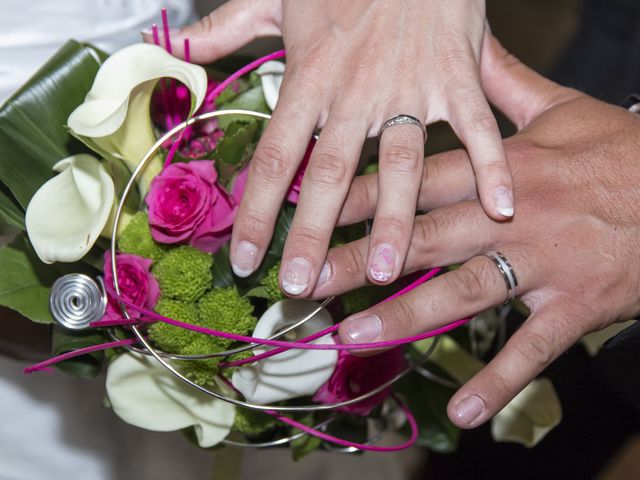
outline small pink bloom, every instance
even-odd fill
[[[119,288],[123,297],[135,305],[150,310],[155,306],[160,296],[159,284],[150,272],[152,260],[132,254],[117,254],[116,261]],[[119,303],[112,295],[108,294],[107,308],[103,320],[117,320],[124,317]],[[109,250],[104,253],[104,282],[109,287],[113,287],[113,280],[111,258],[111,254]],[[140,313],[132,309],[128,309],[131,318],[140,318]]]
[[[193,236],[197,229],[209,215],[213,203],[217,198],[218,188],[216,184],[217,174],[212,162],[204,160],[185,163],[173,163],[152,180],[149,192],[145,200],[149,210],[149,222],[152,235],[156,241],[169,244],[185,242]]]
[[[290,202],[296,204],[298,203],[301,184],[311,155],[316,143],[315,137],[314,139],[313,137],[309,143],[302,162],[299,167],[293,180],[289,188],[286,199]]]
[[[377,355],[368,357],[357,357],[344,350],[340,350],[338,361],[331,378],[314,395],[313,400],[319,403],[328,404],[345,401],[362,395],[372,390],[393,378],[407,366],[406,360],[400,348],[395,348]],[[341,407],[341,411],[355,415],[367,416],[374,407],[384,401],[391,392],[391,387],[389,387],[367,399],[349,406]]]

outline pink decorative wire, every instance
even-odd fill
[[[79,356],[107,349],[120,347],[137,343],[137,339],[123,339],[123,340],[106,343],[87,347],[68,352],[31,366],[27,367],[23,370],[25,374],[28,374],[39,371],[50,371],[50,366],[57,363]]]
[[[405,403],[401,402],[398,398],[394,397],[397,402],[404,413],[411,430],[411,436],[407,441],[401,444],[392,446],[379,446],[360,443],[342,439],[318,430],[303,424],[292,419],[281,415],[275,411],[264,412],[276,418],[282,422],[303,431],[308,434],[315,436],[329,442],[345,447],[352,447],[363,451],[384,452],[392,452],[402,450],[410,447],[417,441],[418,435],[418,426],[414,416]]]
[[[165,48],[169,54],[172,54],[172,47],[170,37],[168,17],[166,8],[162,8],[161,13],[163,28],[163,34],[164,38]]]
[[[243,359],[229,362],[220,362],[220,368],[235,367],[256,362],[284,352],[289,349],[280,347],[270,350],[266,352]],[[394,299],[412,290],[432,278],[442,270],[437,268],[430,270],[410,284],[379,303],[381,304]],[[322,337],[333,332],[330,329],[326,329],[299,340],[302,343],[307,343]]]
[[[199,326],[187,323],[160,315],[154,312],[135,305],[130,301],[117,294],[111,285],[105,285],[110,294],[127,307],[149,318],[182,328],[204,334],[246,343],[252,343],[274,347],[283,347],[287,349],[326,350],[358,350],[388,348],[408,344],[445,333],[467,323],[469,319],[458,320],[442,327],[413,336],[397,339],[375,342],[352,344],[311,344],[295,341],[272,340],[236,334]],[[339,324],[321,331],[323,336],[338,330]]]
[[[116,293],[113,285],[106,285],[111,295],[128,307],[140,313],[143,317],[137,320],[125,319],[121,322],[94,322],[91,326],[102,327],[131,324],[156,320],[182,328],[205,334],[247,343],[276,347],[271,351],[242,360],[227,363],[223,366],[236,366],[257,361],[291,349],[326,350],[357,350],[395,347],[445,333],[466,323],[470,319],[462,319],[440,328],[414,336],[392,340],[355,344],[314,344],[308,343],[338,330],[339,325],[335,325],[315,333],[296,342],[271,340],[235,334],[197,326],[162,316],[152,311],[139,307]],[[411,429],[411,438],[398,446],[379,446],[363,444],[342,439],[320,431],[284,416],[275,411],[266,412],[282,422],[321,439],[346,447],[352,447],[362,450],[381,452],[389,452],[405,449],[417,442],[418,428],[415,418],[409,408],[403,403],[398,401],[406,417]],[[136,344],[136,339],[126,339],[80,349],[60,355],[24,369],[25,373],[48,370],[51,365],[68,359],[102,350]],[[222,91],[242,76],[268,61],[282,58],[287,54],[283,49],[252,62],[239,70],[220,83],[206,98],[205,103],[213,102]],[[392,300],[415,288],[436,275],[441,269],[433,269],[403,289],[381,302]],[[165,47],[168,53],[172,52],[166,8],[162,8],[162,18]],[[171,163],[183,134],[172,144],[164,167]],[[154,44],[160,45],[157,25],[153,24],[152,28]],[[190,60],[190,48],[188,39],[184,40],[185,61]]]
[[[222,82],[213,90],[210,93],[207,97],[205,103],[209,103],[219,96],[228,86],[241,77],[257,68],[266,62],[284,57],[286,54],[285,50],[279,50],[256,60],[243,67],[231,75]]]

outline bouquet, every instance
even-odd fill
[[[318,448],[336,444],[349,450],[392,451],[417,443],[442,452],[455,451],[460,432],[446,417],[446,403],[456,388],[485,365],[480,359],[492,349],[505,316],[490,312],[414,339],[405,339],[377,356],[363,358],[352,355],[333,335],[341,319],[408,290],[437,274],[435,270],[382,287],[370,286],[321,302],[285,298],[278,285],[278,270],[284,242],[293,217],[305,163],[294,180],[281,211],[268,253],[260,268],[248,278],[235,277],[229,265],[229,240],[252,154],[275,104],[285,65],[280,51],[229,73],[188,63],[173,56],[158,44],[135,44],[109,56],[91,46],[69,41],[0,111],[0,215],[3,231],[11,231],[15,240],[0,248],[0,302],[35,322],[52,324],[52,358],[24,369],[28,373],[55,368],[88,379],[106,371],[106,404],[125,422],[153,431],[180,431],[202,449],[223,446],[260,447],[289,445],[296,459]],[[550,381],[539,378],[492,421],[493,438],[533,445],[558,423],[562,412]],[[336,229],[331,240],[335,246],[365,236],[365,224]],[[405,438],[393,446],[383,437],[392,430]],[[310,139],[307,158],[315,141]]]

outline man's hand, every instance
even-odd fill
[[[323,128],[303,180],[296,214],[285,245],[280,279],[284,291],[293,296],[308,296],[320,275],[331,235],[356,170],[364,139],[377,133],[382,123],[399,114],[411,115],[426,124],[446,119],[466,146],[476,176],[482,204],[490,216],[501,221],[513,215],[512,182],[497,125],[480,85],[479,66],[485,21],[485,0],[388,0],[377,2],[366,0],[232,0],[197,23],[178,32],[174,39],[190,38],[192,60],[206,63],[229,53],[256,37],[282,34],[287,52],[287,67],[278,104],[252,159],[246,190],[235,221],[231,246],[231,262],[237,275],[248,276],[259,266],[270,242],[278,212],[315,128]],[[393,282],[400,273],[409,246],[423,166],[424,139],[422,130],[414,125],[398,125],[385,130],[380,143],[380,183],[366,271],[369,281],[382,284]],[[176,42],[177,55],[181,53],[180,42]]]
[[[640,310],[640,117],[544,79],[511,57],[492,37],[487,36],[483,51],[482,80],[489,99],[518,125],[520,132],[504,143],[513,175],[519,213],[511,222],[496,223],[485,215],[476,196],[473,174],[464,151],[451,152],[427,159],[418,206],[429,213],[416,218],[412,240],[402,275],[435,266],[465,262],[459,269],[444,274],[401,297],[346,319],[339,330],[343,343],[369,342],[411,336],[472,315],[504,302],[508,289],[495,264],[482,254],[492,250],[500,251],[510,261],[519,282],[518,294],[531,311],[530,317],[486,368],[462,387],[449,402],[449,417],[462,428],[477,427],[497,413],[544,368],[582,336],[617,321],[633,318]],[[327,256],[328,273],[326,282],[317,286],[312,296],[325,298],[366,284],[366,266],[369,238],[331,250]],[[344,225],[362,220],[374,214],[378,197],[376,176],[364,176],[355,180],[339,221]]]

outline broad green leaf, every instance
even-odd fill
[[[234,285],[234,280],[229,258],[229,246],[227,243],[214,254],[212,268],[213,286],[217,288],[226,288]]]
[[[240,288],[244,292],[256,286],[269,270],[281,260],[285,242],[292,222],[295,211],[295,207],[288,205],[284,205],[278,217],[272,239],[266,254],[262,263],[258,269],[253,274],[246,278],[236,278],[236,283]]]
[[[63,331],[61,328],[54,328],[52,338],[52,351],[53,355],[58,355],[75,350],[101,344],[109,341],[103,334],[96,331],[82,332]],[[83,378],[93,378],[101,372],[105,357],[105,352],[99,351],[73,358],[57,364],[58,368],[68,374]]]
[[[230,124],[226,129],[223,137],[221,138],[216,146],[215,153],[216,167],[220,176],[220,180],[225,184],[239,171],[249,162],[255,149],[259,128],[259,124],[256,122],[249,123],[237,121]]]
[[[265,113],[269,113],[270,111],[264,99],[263,92],[261,87],[254,87],[239,95],[233,100],[227,103],[221,108],[222,110],[239,109],[254,111]],[[219,126],[224,130],[232,123],[238,121],[256,123],[260,120],[255,117],[250,117],[246,115],[227,115],[219,117]]]
[[[4,185],[0,184],[0,218],[4,220],[7,223],[21,230],[25,229],[24,220],[24,211],[16,204],[7,188]]]
[[[49,309],[49,299],[50,287],[60,274],[55,267],[42,264],[33,251],[27,246],[22,238],[18,238],[11,244],[0,248],[0,304],[12,309],[18,312],[37,323],[49,323],[53,322]]]
[[[21,207],[25,209],[35,191],[53,175],[52,166],[58,161],[73,154],[87,151],[85,147],[71,137],[65,127],[68,116],[83,100],[90,88],[99,66],[101,53],[92,47],[73,41],[69,41],[13,96],[0,108],[0,182],[7,186]]]
[[[296,439],[291,442],[291,451],[292,459],[297,462],[310,453],[318,449],[322,444],[323,440],[315,436],[306,434]],[[314,426],[315,421],[313,413],[309,413],[302,418],[297,420],[301,423],[307,426]],[[300,430],[293,428],[292,435],[300,433]]]

